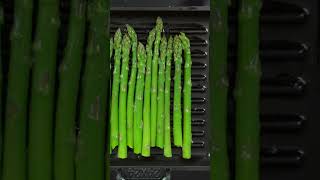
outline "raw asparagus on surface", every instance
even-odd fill
[[[35,33],[35,39],[33,53],[33,68],[31,93],[30,114],[29,123],[28,168],[28,179],[37,180],[52,180],[53,141],[52,143],[53,135],[54,99],[56,63],[58,35],[58,29],[60,25],[59,14],[59,0],[39,0],[38,5],[39,8],[37,18],[37,23]]]
[[[260,113],[260,89],[261,67],[261,63],[259,57],[259,26],[260,10],[262,4],[260,0],[241,0],[240,3],[239,17],[238,52],[238,64],[235,95],[236,105],[236,135],[235,141],[236,143],[235,180],[258,180],[260,177],[260,159],[259,161],[260,153],[260,121],[259,117]]]
[[[88,42],[86,56],[86,61],[83,78],[82,79],[82,95],[80,107],[80,128],[77,140],[76,165],[76,180],[105,180],[105,173],[108,173],[108,166],[106,166],[106,160],[105,156],[106,148],[106,129],[107,106],[109,91],[109,86],[108,82],[110,81],[109,41],[109,34],[108,30],[109,22],[109,6],[108,1],[102,0],[91,0],[87,6],[88,16]]]
[[[183,104],[183,120],[184,118],[183,127],[183,148],[182,150],[183,154],[183,158],[188,159],[192,158],[191,157],[192,136],[191,115],[191,108],[192,104],[191,102],[192,94],[192,90],[191,71],[192,63],[190,47],[190,41],[186,36],[184,33],[181,33],[180,37],[182,44],[182,45],[184,52],[185,67],[184,68],[184,80],[183,99],[184,103]]]
[[[82,63],[82,59],[85,35],[86,9],[86,0],[71,0],[71,10],[69,24],[69,28],[67,44],[64,54],[64,57],[60,66],[59,73],[59,83],[56,116],[54,156],[54,178],[57,180],[75,180],[74,173],[75,169],[74,162],[74,158],[76,146],[75,141],[76,143],[76,118],[77,100],[79,88],[80,74]]]
[[[32,40],[32,22],[33,0],[23,1],[17,0],[14,7],[14,23],[11,35],[11,51],[9,65],[6,106],[4,129],[3,164],[2,175],[0,179],[7,180],[15,179],[20,180],[26,179],[27,173],[26,169],[27,159],[27,138],[26,140],[27,132],[28,93],[31,64]],[[0,62],[0,72],[1,70],[1,60]],[[1,102],[1,98],[0,101],[0,106],[2,109]],[[0,97],[1,95],[1,86],[0,88]],[[1,29],[2,27],[2,21],[1,23]]]
[[[142,146],[141,139],[142,139],[143,119],[143,102],[144,86],[145,74],[146,58],[146,54],[145,49],[142,43],[139,43],[138,50],[138,74],[137,79],[136,94],[135,98],[134,117],[134,135],[136,139],[139,139],[137,146]],[[141,154],[144,155],[146,154]]]
[[[120,74],[121,58],[122,46],[121,41],[122,43],[122,36],[121,31],[122,30],[118,29],[115,34],[114,39],[114,47],[115,51],[114,56],[114,68],[113,73],[112,90],[111,105],[110,126],[110,146],[112,151],[118,144],[119,140],[118,132],[119,133],[118,127],[119,115],[119,94],[120,78]]]
[[[132,63],[130,79],[128,85],[128,91],[127,110],[127,145],[131,148],[133,148],[133,142],[134,138],[133,133],[133,129],[134,109],[134,102],[135,90],[137,74],[137,35],[133,28],[129,25],[126,25],[127,27],[128,34],[131,40],[132,44]]]
[[[174,39],[174,59],[175,65],[174,86],[174,95],[173,116],[173,131],[174,145],[178,147],[182,147],[182,121],[181,102],[181,88],[182,90],[181,83],[181,76],[182,72],[181,68],[182,64],[182,45],[179,36],[175,36]]]
[[[170,99],[171,87],[171,65],[173,50],[173,40],[172,36],[170,36],[168,41],[166,57],[166,61],[165,78],[165,89],[164,93],[165,97],[164,108],[164,117],[165,115],[164,122],[164,156],[167,157],[172,157],[171,140],[171,128],[170,119],[171,121],[170,113],[170,109],[171,103]]]
[[[164,136],[164,98],[165,78],[165,68],[167,48],[167,40],[165,36],[163,36],[161,40],[160,49],[159,67],[158,82],[158,92],[157,119],[157,129],[156,142],[156,146],[160,148],[163,148]]]
[[[127,115],[126,117],[127,99],[128,80],[129,66],[129,62],[131,47],[131,41],[128,35],[126,33],[123,38],[122,45],[122,61],[121,68],[120,83],[119,104],[119,142],[118,153],[118,157],[122,159],[127,157],[127,126],[126,121]]]
[[[212,120],[210,130],[212,139],[211,146],[211,179],[228,180],[230,179],[229,170],[229,163],[227,141],[227,107],[228,91],[229,83],[227,73],[228,40],[228,1],[222,0],[211,0],[211,17],[210,32],[212,32],[210,38],[210,62],[212,62],[210,65],[209,75],[210,75],[209,79],[211,79],[210,84],[210,88],[212,92],[210,96],[210,102],[212,102],[210,108],[210,116]]]
[[[151,73],[152,71],[151,79],[152,77],[151,97],[151,147],[154,147],[156,144],[157,124],[157,95],[158,75],[158,63],[159,53],[159,49],[161,38],[161,34],[163,30],[163,22],[161,18],[159,16],[156,21],[156,37],[154,45],[154,50],[152,64],[152,68]]]
[[[147,41],[146,50],[147,57],[146,64],[145,86],[144,93],[143,118],[143,130],[142,147],[141,146],[141,138],[137,138],[135,137],[134,141],[135,145],[134,150],[135,153],[140,153],[142,148],[142,155],[147,157],[150,156],[151,136],[151,114],[150,110],[151,104],[150,106],[151,100],[151,75],[152,63],[153,51],[152,53],[153,46],[154,40],[155,42],[156,30],[154,29],[150,31]],[[137,131],[141,131],[140,127]]]

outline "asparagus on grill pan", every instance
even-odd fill
[[[119,140],[118,136],[118,132],[119,108],[119,96],[120,76],[121,55],[122,50],[122,46],[121,41],[122,43],[122,36],[121,31],[122,30],[118,29],[115,34],[114,37],[114,43],[113,45],[115,50],[114,55],[114,68],[113,72],[112,91],[111,103],[110,128],[110,146],[112,151],[118,144],[118,140]]]
[[[127,25],[127,28],[128,34],[130,37],[132,44],[132,63],[130,79],[128,85],[128,91],[127,110],[127,145],[131,148],[133,148],[133,142],[134,138],[133,133],[134,105],[134,99],[137,74],[137,35],[133,28],[129,25]]]
[[[122,63],[121,68],[120,83],[119,104],[119,142],[118,153],[118,157],[123,159],[127,157],[127,141],[126,143],[127,135],[126,133],[127,129],[126,121],[127,115],[126,117],[127,97],[127,88],[128,82],[129,62],[131,46],[131,41],[128,35],[126,33],[123,38],[122,45]]]
[[[142,155],[145,156],[150,156],[150,145],[151,141],[150,136],[151,136],[150,125],[151,117],[150,110],[151,104],[150,106],[151,100],[151,77],[152,61],[153,51],[152,53],[153,46],[154,40],[155,42],[156,30],[154,29],[150,31],[147,41],[146,50],[147,57],[146,64],[145,86],[144,93],[143,118],[143,130],[142,147],[141,146],[141,138],[139,137],[135,137],[134,142],[135,145],[134,150],[135,153],[140,153],[142,148]],[[135,131],[141,131],[141,128],[137,128],[139,129],[135,129]]]
[[[183,158],[188,159],[192,158],[191,157],[192,136],[191,115],[191,108],[192,102],[191,104],[192,91],[191,70],[192,64],[190,46],[190,41],[186,36],[184,33],[181,33],[180,37],[182,44],[182,48],[183,46],[185,61],[184,75],[184,79],[183,100],[184,100],[183,107],[183,120],[184,118],[183,127]]]
[[[229,180],[229,164],[227,142],[227,98],[229,83],[228,84],[227,69],[228,43],[228,1],[222,0],[211,0],[211,19],[210,30],[211,34],[210,39],[210,63],[210,86],[211,90],[210,98],[210,102],[212,102],[210,106],[211,128],[210,130],[212,138],[211,143],[212,143],[211,156],[211,179]]]
[[[164,136],[164,98],[165,72],[165,68],[167,48],[167,40],[165,36],[163,36],[161,40],[160,49],[159,67],[158,82],[158,102],[157,109],[157,131],[156,142],[156,146],[160,148],[163,148]]]
[[[55,80],[58,34],[58,29],[60,24],[59,17],[59,0],[39,0],[38,5],[39,9],[38,11],[34,47],[33,57],[34,62],[33,67],[32,83],[30,108],[29,131],[28,162],[28,179],[37,180],[52,180],[52,158],[53,148],[52,144],[53,134],[54,100]]]
[[[154,50],[152,64],[152,68],[151,73],[152,71],[151,79],[152,77],[151,97],[151,147],[153,147],[156,145],[157,121],[157,95],[158,75],[158,63],[159,53],[159,49],[161,38],[161,33],[163,30],[163,23],[161,18],[159,17],[158,16],[156,23],[156,37],[154,45]]]
[[[57,180],[74,180],[74,162],[76,135],[75,129],[76,123],[76,112],[81,68],[85,34],[86,8],[86,0],[71,0],[71,7],[67,45],[64,53],[64,57],[60,66],[59,74],[58,98],[57,102],[55,134],[54,159],[54,178]]]
[[[174,94],[173,115],[173,131],[174,145],[178,147],[182,147],[182,122],[181,101],[181,88],[182,90],[181,83],[181,76],[182,72],[181,68],[182,64],[182,45],[179,36],[175,36],[174,39],[174,47],[173,45],[174,51],[175,72],[174,79]]]
[[[106,149],[105,145],[106,139],[106,117],[109,88],[110,75],[109,46],[109,32],[108,34],[109,18],[108,12],[109,6],[108,1],[102,0],[89,0],[88,11],[88,20],[89,24],[88,35],[88,43],[86,57],[86,61],[83,78],[82,87],[82,95],[80,107],[80,130],[78,136],[76,159],[76,180],[104,180],[106,171],[105,160],[105,155]]]
[[[171,121],[170,112],[170,107],[171,103],[170,99],[171,87],[171,65],[173,49],[173,40],[172,36],[170,36],[168,41],[166,57],[166,61],[165,78],[165,88],[164,95],[165,93],[164,112],[164,117],[165,115],[164,122],[164,156],[167,157],[172,157],[171,140],[171,128],[170,119]]]
[[[27,120],[28,102],[27,104],[28,96],[29,82],[31,63],[32,39],[32,22],[33,0],[29,0],[24,3],[25,1],[17,0],[14,7],[14,23],[11,35],[11,51],[9,65],[6,106],[3,151],[3,170],[2,179],[7,180],[15,179],[20,180],[25,180],[27,175],[26,171],[27,155],[26,151],[27,143],[26,139],[27,133]],[[0,97],[1,95],[1,83],[0,85]],[[0,72],[1,70],[1,60],[0,62]],[[1,98],[0,101],[0,106],[2,109],[1,102]]]
[[[134,125],[134,134],[135,138],[139,140],[138,142],[139,142],[137,146],[141,147],[142,145],[141,141],[142,139],[143,118],[143,102],[144,86],[146,59],[146,54],[144,46],[140,43],[139,42],[138,51],[138,72],[136,90],[135,102]],[[147,154],[142,154],[145,155]]]
[[[260,163],[259,159],[260,153],[260,127],[259,110],[260,100],[259,102],[260,94],[260,81],[261,71],[259,55],[259,24],[261,1],[259,0],[241,0],[240,3],[239,15],[238,54],[238,64],[235,95],[236,103],[236,134],[235,138],[236,144],[236,170],[235,174],[236,180],[258,180],[260,175],[259,171]]]

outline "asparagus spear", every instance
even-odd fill
[[[192,63],[190,47],[190,41],[186,36],[184,33],[181,33],[180,37],[182,44],[182,45],[184,52],[185,62],[184,79],[183,100],[184,98],[183,109],[183,116],[184,120],[183,125],[183,158],[188,159],[192,158],[191,157],[192,135],[191,118],[191,110],[192,102],[191,104],[192,91],[191,70]]]
[[[27,116],[28,106],[27,102],[28,98],[28,88],[30,75],[32,43],[32,21],[33,1],[31,0],[26,1],[16,0],[14,8],[14,23],[11,35],[11,52],[9,65],[7,99],[6,104],[4,137],[3,156],[3,170],[2,179],[7,180],[15,179],[20,180],[26,179],[26,171],[27,155],[26,151],[27,143],[26,138]],[[1,69],[1,61],[0,63],[0,71]]]
[[[127,128],[126,123],[126,119],[127,95],[128,76],[129,68],[129,62],[131,46],[131,42],[129,36],[126,34],[123,39],[122,44],[122,62],[120,80],[120,84],[119,105],[119,140],[118,157],[122,159],[127,157],[127,143],[126,141],[127,137],[126,132]]]
[[[142,145],[141,141],[142,137],[143,119],[142,112],[143,114],[143,100],[144,86],[146,59],[146,53],[143,44],[139,43],[138,50],[138,63],[139,63],[137,80],[136,93],[135,100],[134,127],[134,137],[140,141],[134,141],[135,143],[135,147],[141,147]],[[136,151],[137,150],[141,150],[139,148],[135,148],[135,154],[136,153],[140,153]],[[141,155],[145,155],[144,153]]]
[[[53,120],[55,79],[57,47],[59,22],[59,0],[39,0],[39,9],[36,29],[36,33],[33,56],[34,56],[32,87],[30,110],[29,131],[28,168],[28,179],[37,180],[50,180],[52,177],[52,152]]]
[[[134,148],[135,149],[135,153],[140,153],[142,148],[142,155],[147,157],[150,156],[150,145],[151,141],[150,137],[151,133],[150,128],[150,120],[151,116],[150,111],[150,106],[151,100],[150,102],[151,90],[151,76],[152,62],[153,52],[152,54],[153,44],[155,40],[156,32],[154,28],[149,34],[147,41],[146,50],[147,54],[146,69],[145,86],[144,95],[143,119],[143,130],[142,147],[140,146],[141,138],[137,138],[135,137],[134,141],[135,145],[137,143]],[[136,129],[133,131],[141,131],[140,127],[138,130]]]
[[[156,142],[156,146],[160,148],[163,148],[164,134],[164,99],[165,71],[165,67],[167,44],[167,40],[165,36],[163,36],[161,40],[160,49],[159,69],[158,80],[158,92],[157,119],[157,129]]]
[[[152,68],[151,73],[152,71],[151,79],[152,77],[151,97],[151,147],[154,147],[156,144],[156,138],[157,114],[157,94],[158,74],[158,63],[159,49],[161,38],[161,33],[163,30],[163,23],[161,18],[159,16],[156,21],[156,37],[154,45],[154,50],[152,64]]]
[[[181,77],[182,51],[182,47],[180,38],[176,35],[174,38],[174,55],[175,67],[174,86],[174,102],[173,113],[173,117],[174,145],[178,147],[182,147],[182,124],[181,101]]]
[[[2,90],[3,86],[2,63],[2,56],[0,56],[0,113],[1,115],[2,113],[2,109],[1,107],[3,107],[2,104],[2,98],[3,92]],[[4,19],[3,9],[3,5],[1,0],[0,5],[0,43],[2,39],[2,27]],[[3,146],[2,137],[3,139],[2,133],[3,129],[2,124],[2,116],[0,115],[0,154],[2,154],[2,150]],[[2,169],[2,158],[0,155],[0,169]],[[1,42],[0,44],[0,54],[2,54],[1,45]],[[0,178],[2,177],[2,173],[0,170]]]
[[[109,46],[109,6],[108,1],[102,0],[90,0],[87,7],[89,28],[88,31],[88,45],[86,55],[86,61],[82,83],[82,96],[80,108],[80,129],[78,137],[76,157],[76,180],[104,180],[105,176],[105,172],[109,172],[105,168],[105,160],[106,124],[106,113],[109,90],[110,75]]]
[[[238,58],[239,56],[238,62],[237,77],[235,94],[236,104],[236,139],[235,137],[236,145],[236,175],[235,173],[236,180],[258,180],[260,175],[259,171],[260,143],[260,129],[259,108],[260,103],[259,99],[260,95],[260,90],[261,64],[259,58],[259,24],[261,1],[259,0],[242,0],[240,4],[239,17],[239,23]]]
[[[110,38],[110,43],[109,41],[110,50],[109,52],[110,56],[110,60],[113,54],[113,47],[114,49],[113,44],[113,38]]]
[[[171,117],[170,116],[170,107],[171,101],[170,103],[171,81],[171,64],[173,49],[172,51],[173,45],[173,40],[172,36],[170,36],[168,42],[166,60],[165,80],[165,98],[164,113],[165,117],[164,122],[164,156],[167,157],[172,157],[171,142],[171,136],[170,121]]]
[[[229,164],[227,142],[227,109],[228,91],[229,83],[227,75],[227,67],[228,45],[228,1],[222,0],[211,0],[211,18],[210,31],[212,32],[210,38],[210,58],[212,63],[210,63],[210,87],[212,90],[210,97],[210,102],[213,102],[210,106],[210,116],[213,121],[211,121],[211,134],[212,138],[211,147],[211,179],[229,180]]]
[[[119,95],[120,75],[121,54],[122,48],[121,44],[122,40],[122,36],[121,31],[122,30],[118,29],[115,34],[114,39],[114,46],[115,50],[114,59],[114,69],[113,74],[112,91],[111,106],[110,127],[110,146],[112,151],[118,144],[118,127],[119,107],[119,98],[118,100]]]
[[[67,45],[64,54],[64,58],[60,67],[59,76],[59,84],[56,117],[54,156],[54,178],[57,180],[73,180],[75,167],[74,168],[75,143],[76,139],[75,135],[76,117],[76,108],[79,86],[81,68],[85,33],[86,0],[71,0],[71,10],[70,14],[68,38]]]
[[[127,143],[130,148],[133,148],[133,142],[134,138],[133,133],[133,120],[134,114],[133,110],[134,106],[134,99],[137,74],[137,48],[137,35],[133,28],[129,25],[127,25],[127,28],[128,34],[130,37],[132,44],[132,62],[131,73],[129,82],[128,86],[129,90],[128,88],[127,117]]]

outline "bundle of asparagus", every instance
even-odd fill
[[[114,66],[112,88],[111,115],[110,117],[111,133],[110,138],[112,151],[118,145],[118,157],[122,159],[127,157],[127,147],[132,148],[135,154],[141,154],[146,157],[150,156],[150,148],[156,146],[164,150],[164,157],[172,157],[171,143],[170,110],[171,64],[173,58],[175,63],[174,98],[173,114],[174,120],[173,125],[175,145],[182,148],[182,157],[186,159],[191,159],[191,144],[192,140],[191,125],[191,66],[192,64],[190,46],[190,41],[184,33],[175,36],[174,38],[170,36],[168,41],[166,36],[162,35],[163,27],[163,22],[161,18],[157,18],[156,25],[149,33],[146,49],[142,43],[137,43],[137,35],[132,27],[128,25],[126,27],[127,34],[122,35],[120,28],[115,33],[114,40],[109,41],[113,44],[114,56]],[[183,107],[181,101],[182,85],[182,71],[184,74]],[[130,72],[130,79],[128,84],[129,64],[129,60],[131,56],[132,64]],[[183,59],[185,66],[183,71],[182,69]],[[184,57],[181,55],[184,51]],[[184,122],[182,124],[182,117]]]

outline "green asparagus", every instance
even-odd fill
[[[166,62],[165,79],[165,89],[164,93],[165,93],[164,112],[165,119],[164,120],[164,156],[167,157],[172,157],[171,140],[171,136],[170,119],[171,121],[170,112],[170,106],[171,102],[170,102],[171,82],[171,65],[173,49],[173,40],[172,36],[169,37],[167,48]]]
[[[39,0],[38,4],[39,10],[38,10],[33,57],[34,62],[33,67],[31,98],[30,108],[29,129],[28,164],[28,179],[37,180],[52,180],[52,155],[53,144],[52,140],[53,134],[54,100],[55,80],[58,34],[58,30],[60,25],[59,14],[59,0]],[[26,3],[24,0],[22,3]]]
[[[228,1],[222,0],[211,0],[211,17],[210,32],[212,32],[210,38],[210,63],[210,75],[209,79],[211,79],[210,83],[210,87],[212,90],[210,97],[210,102],[212,102],[210,109],[210,116],[213,121],[211,121],[211,130],[210,128],[211,136],[211,179],[228,180],[230,179],[229,170],[229,164],[227,142],[227,109],[228,91],[229,83],[227,75],[227,67],[228,45]]]
[[[131,148],[133,148],[133,142],[134,138],[133,133],[133,124],[134,110],[133,112],[134,106],[134,99],[137,74],[137,48],[137,35],[133,28],[129,25],[127,25],[127,28],[128,34],[130,37],[132,44],[132,63],[130,79],[128,85],[128,91],[127,110],[127,145]]]
[[[121,68],[120,83],[119,104],[119,140],[118,157],[122,159],[126,158],[127,156],[127,143],[126,141],[127,137],[126,133],[127,129],[126,122],[127,115],[126,117],[127,97],[127,88],[128,82],[129,62],[131,46],[131,42],[129,36],[126,34],[123,39],[122,44],[122,63]]]
[[[192,65],[192,61],[190,47],[190,41],[186,36],[184,33],[181,33],[180,37],[182,44],[182,45],[184,52],[185,65],[184,74],[184,79],[183,100],[184,100],[183,107],[183,116],[184,120],[183,125],[183,158],[188,159],[192,158],[191,157],[192,135],[191,116],[191,110],[192,102],[191,104],[192,91],[191,70]]]
[[[160,148],[163,148],[164,136],[164,99],[165,73],[165,69],[167,44],[167,40],[165,36],[163,36],[161,40],[160,49],[159,69],[158,80],[158,92],[157,119],[157,129],[156,142],[156,146]]]
[[[27,155],[26,151],[27,143],[26,139],[27,133],[27,128],[28,94],[31,63],[32,41],[32,21],[33,1],[31,0],[26,1],[17,0],[14,7],[14,23],[11,35],[11,55],[9,63],[8,84],[5,119],[3,158],[3,170],[2,179],[7,180],[15,179],[20,180],[26,179],[26,171]]]
[[[181,68],[182,64],[182,48],[181,41],[179,37],[180,36],[175,36],[174,39],[174,57],[175,65],[174,86],[174,102],[173,113],[173,117],[174,145],[178,147],[182,147],[182,121],[181,102],[181,88],[182,90],[181,83],[181,76],[182,72]]]
[[[121,58],[122,46],[121,44],[122,40],[122,36],[121,31],[122,30],[118,29],[115,34],[114,39],[114,46],[115,50],[114,59],[114,69],[113,74],[112,91],[111,106],[110,127],[110,146],[112,151],[118,144],[118,129],[119,109],[119,98],[118,100],[119,95],[120,77],[120,72]]]
[[[109,39],[109,6],[108,1],[102,0],[90,0],[87,11],[88,11],[88,43],[86,55],[86,61],[82,83],[82,97],[80,107],[80,129],[78,137],[76,157],[76,180],[105,180],[105,172],[109,173],[106,169],[105,158],[106,126],[106,113],[109,91],[109,84],[106,82],[110,82]]]
[[[134,141],[135,143],[137,142],[137,144],[135,144],[135,147],[140,147],[142,146],[141,141],[142,137],[143,119],[143,114],[142,116],[143,110],[143,104],[144,84],[145,74],[146,58],[146,54],[145,49],[142,43],[139,43],[138,50],[138,64],[139,62],[137,81],[136,92],[135,101],[135,105],[134,110],[135,108],[134,117],[134,137],[140,141]],[[133,150],[142,150],[137,148],[136,148]],[[136,151],[135,151],[135,153],[141,153]],[[144,155],[146,154],[141,154]]]
[[[259,55],[259,26],[260,10],[262,4],[260,0],[241,0],[239,13],[238,56],[238,64],[235,95],[236,103],[236,149],[235,174],[236,180],[258,180],[260,177],[260,124],[259,114],[260,110],[260,88],[261,66]]]
[[[2,114],[2,100],[3,90],[2,92],[3,86],[3,77],[2,62],[3,64],[2,56],[0,56],[0,114]],[[1,0],[0,5],[0,43],[2,39],[2,27],[4,19],[3,8],[3,3]],[[2,138],[3,138],[2,134],[3,130],[2,123],[2,116],[0,116],[0,154],[2,154],[3,150],[2,152],[3,145]],[[2,158],[0,155],[0,169],[2,169]],[[1,43],[0,45],[0,54],[2,54]],[[0,180],[2,176],[2,173],[0,170]]]
[[[156,37],[154,45],[154,50],[152,64],[152,68],[151,73],[152,71],[151,79],[152,77],[151,97],[151,147],[153,147],[156,145],[157,121],[157,94],[158,74],[158,63],[159,53],[159,49],[161,38],[161,34],[163,30],[163,23],[161,18],[159,17],[158,16],[156,23]]]
[[[146,50],[147,54],[146,67],[145,86],[144,95],[143,119],[143,130],[142,147],[141,146],[141,138],[136,138],[135,136],[134,143],[137,144],[134,148],[135,148],[135,153],[140,153],[142,148],[142,155],[147,157],[150,156],[151,133],[150,129],[151,117],[150,110],[151,104],[150,106],[151,100],[150,101],[151,91],[151,79],[152,61],[153,51],[152,53],[153,46],[154,40],[155,42],[156,30],[154,29],[150,31],[147,41]],[[138,131],[141,131],[140,127],[139,129],[138,127]]]
[[[56,117],[55,135],[54,158],[54,178],[57,180],[75,180],[74,173],[75,168],[74,165],[75,145],[76,139],[75,134],[77,101],[79,86],[81,68],[85,34],[86,8],[86,0],[71,0],[71,10],[69,23],[69,28],[67,45],[64,54],[64,58],[60,66],[59,77],[59,83]]]

